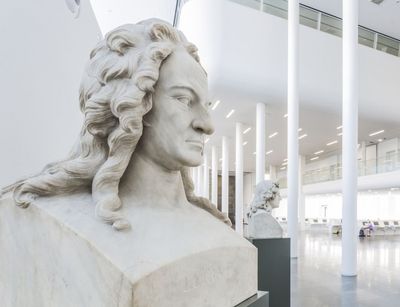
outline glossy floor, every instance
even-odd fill
[[[291,291],[292,307],[370,307],[400,307],[400,235],[391,235],[360,238],[358,245],[358,277],[341,277],[341,238],[335,235],[329,235],[327,230],[308,230],[302,233],[299,238],[299,258],[292,260]]]

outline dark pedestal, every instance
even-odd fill
[[[235,306],[236,307],[269,307],[269,296],[268,292],[261,291],[257,291],[259,292],[245,301]]]
[[[272,238],[270,239],[251,239],[252,243],[258,248],[258,287],[260,291],[269,291],[269,307],[290,307],[290,238]]]

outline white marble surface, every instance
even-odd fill
[[[249,217],[248,228],[248,236],[251,238],[255,238],[259,239],[266,238],[283,238],[283,230],[281,226],[272,215],[262,210],[258,210],[257,212],[253,214]]]
[[[91,53],[80,89],[80,104],[85,119],[78,142],[66,159],[47,165],[39,174],[20,181],[4,189],[6,196],[0,205],[0,307],[6,307],[104,307],[123,306],[148,307],[231,307],[257,293],[257,249],[229,227],[231,221],[207,199],[195,195],[188,168],[202,164],[204,149],[204,137],[213,133],[214,129],[209,112],[207,75],[199,61],[196,47],[188,42],[182,33],[163,21],[152,19],[133,25],[124,25],[108,34]]]
[[[129,221],[136,226],[129,231],[118,232],[95,219],[94,207],[89,193],[65,197],[42,198],[23,211],[9,198],[0,201],[0,295],[3,307],[44,307],[83,306],[87,307],[138,306],[189,306],[232,307],[257,292],[257,255],[256,248],[208,213],[194,206],[173,209],[159,210],[155,208],[144,208],[140,215],[129,215]]]

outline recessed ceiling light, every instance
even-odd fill
[[[314,153],[316,155],[320,154],[324,152],[324,150],[321,150]]]
[[[298,132],[301,132],[303,129],[302,128],[298,128]]]
[[[277,134],[278,136],[278,132],[276,132],[272,133],[270,136],[269,134],[269,138],[272,138],[276,136]]]
[[[212,110],[215,110],[219,104],[220,102],[220,100],[217,100],[212,107]]]
[[[249,131],[253,128],[249,127],[243,131],[243,134],[245,134],[249,132]]]
[[[338,130],[342,129],[342,127],[344,126],[339,126],[335,128]]]
[[[318,155],[317,157],[314,157],[310,159],[311,161],[319,159]]]
[[[242,146],[243,145],[244,146],[248,144],[248,142],[247,141],[243,142]]]
[[[298,137],[299,140],[304,138],[308,136],[307,134],[304,134]]]
[[[229,118],[235,111],[233,108],[226,116],[226,118]]]
[[[269,150],[271,151],[266,152],[266,155],[268,155],[272,153],[273,151],[274,150]]]
[[[206,144],[210,139],[211,138],[206,138],[205,141]]]
[[[382,139],[378,139],[378,142],[382,142],[384,140]]]
[[[325,145],[330,146],[335,144],[339,142],[336,140],[331,142],[330,142]]]
[[[374,136],[379,134],[384,133],[385,130],[381,130],[374,132],[368,135],[370,136]]]
[[[286,115],[285,113],[283,117],[286,118],[288,117],[288,113],[286,113]]]

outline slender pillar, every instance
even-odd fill
[[[206,153],[204,153],[204,157],[203,176],[203,197],[210,199],[209,184],[209,174],[208,157]]]
[[[203,176],[202,165],[201,165],[197,167],[197,194],[198,196],[202,196],[203,194],[203,187],[202,189],[203,183]]]
[[[217,150],[216,146],[212,146],[212,167],[211,186],[211,201],[217,208],[218,206],[218,157]]]
[[[265,104],[261,103],[257,103],[256,114],[256,184],[264,180],[265,172],[265,135],[266,131],[265,124]]]
[[[222,136],[222,180],[221,203],[222,203],[221,207],[221,211],[224,213],[228,214],[229,208],[229,149],[228,140],[226,136]]]
[[[243,125],[240,123],[236,123],[236,146],[235,155],[236,153],[235,160],[236,164],[235,173],[235,229],[238,234],[243,235]]]
[[[193,167],[192,170],[193,177],[194,191],[195,194],[198,195],[198,169],[197,167]]]
[[[342,70],[343,74],[343,99],[342,103],[343,137],[342,153],[343,177],[342,183],[343,197],[342,220],[342,276],[357,276],[357,243],[358,239],[357,222],[357,152],[358,130],[358,51],[358,0],[347,0],[343,2],[343,66]]]
[[[299,171],[298,175],[299,185],[299,222],[300,230],[305,230],[305,196],[303,190],[303,186],[304,184],[303,179],[303,175],[305,171],[305,157],[300,155],[299,160]]]
[[[288,121],[288,169],[287,173],[288,181],[288,235],[291,239],[291,258],[297,258],[298,215],[298,155],[299,151],[298,146],[298,121],[299,87],[299,4],[299,0],[289,0],[288,3]]]

